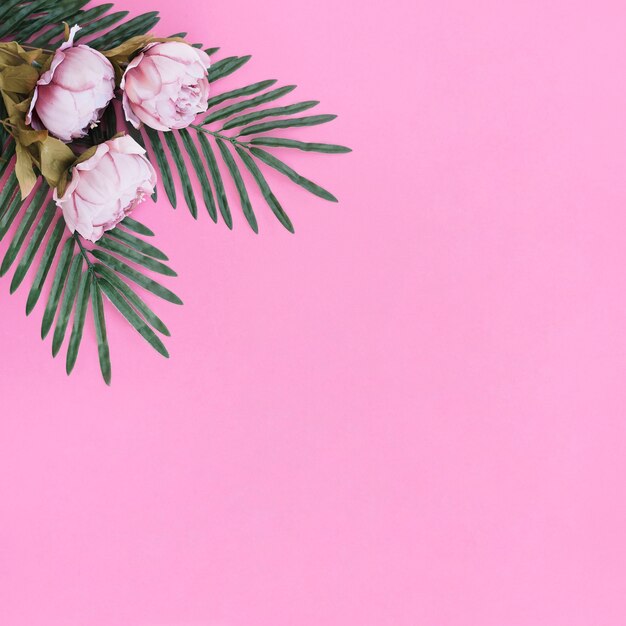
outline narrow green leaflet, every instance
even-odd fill
[[[307,152],[315,152],[331,154],[343,154],[353,152],[350,148],[339,145],[319,143],[309,143],[288,139],[268,137],[260,137],[250,140],[252,145],[271,147],[276,147],[291,148]]]
[[[52,48],[52,41],[60,37],[64,34],[64,26],[61,24],[55,24],[42,31],[37,38],[30,38],[29,45],[35,47]]]
[[[106,324],[103,307],[102,296],[99,281],[93,280],[91,284],[92,307],[97,339],[99,360],[102,375],[104,380],[107,385],[111,385],[111,370],[110,351],[107,336]]]
[[[154,232],[136,220],[127,216],[121,223],[121,225],[134,232],[141,235],[150,237],[154,237]]]
[[[165,336],[170,336],[169,329],[129,285],[119,278],[117,274],[104,265],[98,264],[95,267],[98,274],[101,278],[109,283],[122,294],[137,311],[143,316],[146,321]]]
[[[109,283],[104,281],[99,284],[101,288],[112,303],[128,321],[155,350],[165,357],[169,359],[169,354],[163,343],[149,326],[145,323],[128,303],[114,287]]]
[[[312,108],[320,103],[317,101],[307,101],[291,105],[267,109],[236,117],[224,124],[223,130],[226,130],[259,121],[260,120],[272,117],[278,117],[300,113]]]
[[[19,192],[14,197],[7,209],[0,220],[0,241],[4,238],[20,210],[22,206],[22,202]]]
[[[280,222],[289,232],[294,233],[294,228],[292,223],[273,193],[262,173],[250,155],[244,149],[237,147],[236,149],[240,157],[256,181],[267,203],[274,214]]]
[[[76,302],[73,325],[66,357],[66,371],[68,375],[73,371],[77,358],[80,345],[82,340],[83,332],[89,300],[91,280],[92,276],[90,271],[84,271],[81,278]]]
[[[42,15],[36,19],[31,19],[28,26],[25,25],[20,28],[20,39],[26,40],[50,23],[60,23],[69,18],[82,7],[87,4],[89,0],[75,0],[58,2],[56,6],[47,13]]]
[[[329,192],[318,185],[300,175],[290,167],[269,153],[258,148],[251,148],[251,153],[265,163],[289,178],[294,182],[311,193],[326,200],[334,202],[338,202],[337,198]]]
[[[183,304],[179,297],[172,292],[155,281],[142,274],[122,261],[101,250],[96,249],[92,251],[93,256],[104,264],[135,282],[147,290],[164,299],[174,304],[182,305]]]
[[[85,29],[87,24],[91,23],[98,18],[109,12],[114,7],[114,3],[107,3],[85,10],[79,11],[74,17],[74,21],[80,24],[83,29]],[[79,34],[83,33],[81,30]]]
[[[147,135],[156,159],[161,175],[161,180],[167,196],[173,208],[176,208],[177,204],[176,192],[170,167],[158,132],[144,125],[144,129]]]
[[[238,70],[250,60],[252,56],[248,55],[243,57],[229,57],[221,60],[212,65],[209,71],[209,78],[210,82],[214,82],[231,74]]]
[[[124,257],[129,260],[143,266],[150,270],[164,275],[173,277],[177,276],[176,272],[164,264],[129,247],[113,239],[103,237],[97,244],[104,249]]]
[[[294,85],[290,85],[282,88],[275,89],[248,100],[244,100],[237,103],[218,110],[206,117],[203,122],[203,126],[236,114],[248,109],[273,101],[282,97],[293,91],[297,87]]]
[[[57,269],[55,275],[51,290],[42,321],[41,336],[43,340],[47,335],[52,325],[57,309],[69,270],[73,252],[75,240],[73,238],[69,238],[64,245]]]
[[[0,19],[3,19],[19,5],[23,3],[23,0],[4,0],[0,9]]]
[[[44,203],[49,190],[48,186],[44,184],[40,188],[32,200],[21,221],[19,226],[7,251],[0,267],[0,276],[4,276],[14,261],[32,225],[40,211]]]
[[[75,39],[76,41],[102,31],[119,22],[129,15],[129,11],[119,11],[105,15],[99,19],[100,15],[90,16],[86,15],[81,18],[80,23],[83,29],[77,33]],[[90,18],[94,21],[83,26]]]
[[[126,128],[131,137],[147,152],[146,141],[145,143],[144,137],[141,130],[137,129],[131,124],[127,124]],[[152,196],[153,201],[157,202],[158,195],[157,186],[155,186]]]
[[[253,84],[246,87],[233,90],[217,95],[209,99],[208,104],[209,109],[222,103],[228,100],[255,94],[265,89],[274,85],[277,82],[274,78],[269,80],[261,81]]]
[[[207,175],[205,167],[191,136],[188,130],[183,129],[178,131],[188,154],[197,177],[200,183],[206,208],[214,222],[217,222],[217,212],[212,190]]]
[[[228,148],[223,141],[218,139],[217,142],[218,147],[234,181],[240,197],[242,209],[248,223],[254,232],[258,234],[258,224],[250,202],[246,188],[238,167],[233,157]]]
[[[218,166],[214,152],[205,134],[198,131],[198,140],[207,163],[215,187],[218,205],[222,217],[229,230],[233,227],[232,217],[222,178]]]
[[[10,293],[13,294],[21,284],[27,272],[32,264],[34,258],[53,220],[56,210],[56,206],[54,202],[50,202],[36,227],[31,239],[13,277],[10,288]]]
[[[17,178],[14,171],[13,171],[0,192],[0,216],[2,216],[9,210],[11,201],[16,195],[18,188]]]
[[[195,219],[197,219],[197,205],[193,189],[182,154],[174,133],[168,131],[164,136],[171,153],[179,175],[182,185],[184,196],[190,212]]]
[[[313,116],[308,116],[300,118],[295,118],[284,120],[280,120],[253,125],[245,128],[240,132],[238,136],[243,136],[267,132],[278,129],[297,127],[306,127],[324,124],[336,119],[337,115],[317,115]]]
[[[82,254],[77,254],[72,261],[62,300],[60,309],[53,337],[52,350],[53,357],[57,355],[65,337],[68,322],[73,309],[78,289],[84,260]]]
[[[52,234],[47,244],[39,265],[38,271],[28,296],[26,307],[26,314],[30,315],[40,297],[43,286],[47,277],[65,229],[65,223],[61,218],[56,224]],[[63,253],[71,257],[71,249],[68,254],[64,248]],[[73,245],[73,239],[67,241]],[[61,264],[63,257],[58,263]]]
[[[6,171],[12,159],[15,154],[16,148],[15,141],[11,138],[9,141],[8,145],[5,146],[2,153],[2,158],[0,158],[0,177],[2,177]]]
[[[21,34],[21,27],[23,22],[31,15],[36,14],[45,8],[49,0],[35,0],[31,3],[26,4],[14,3],[18,6],[12,6],[10,10],[3,15],[0,21],[0,38],[4,38],[13,33]]]
[[[114,48],[132,37],[148,33],[159,21],[159,14],[156,10],[138,16],[126,22],[103,35],[91,41],[89,45],[96,49],[105,50]]]
[[[160,250],[151,244],[142,240],[130,233],[126,232],[117,227],[116,229],[109,231],[105,234],[104,238],[114,238],[123,242],[130,247],[145,255],[164,261],[169,261],[168,257]]]

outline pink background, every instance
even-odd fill
[[[626,620],[626,244],[626,39],[624,2],[397,0],[392,2],[248,0],[120,0],[118,8],[163,11],[162,35],[184,30],[229,54],[254,53],[254,61],[220,89],[268,78],[300,82],[299,99],[319,98],[337,122],[301,135],[351,145],[356,151],[348,156],[286,155],[302,171],[338,194],[341,205],[329,205],[285,184],[279,194],[297,226],[293,238],[259,206],[261,236],[252,235],[238,212],[234,232],[160,203],[141,210],[181,276],[171,283],[186,307],[159,306],[173,333],[170,362],[161,359],[120,321],[109,324],[115,376],[110,390],[101,383],[91,342],[86,342],[71,380],[38,337],[42,307],[28,320],[23,313],[27,290],[8,296],[9,279],[1,283],[0,624],[16,626],[622,626]]]

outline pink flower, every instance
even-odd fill
[[[198,114],[207,110],[209,93],[208,69],[210,65],[210,59],[206,53],[183,42],[151,43],[129,64],[121,82],[123,92],[123,103],[126,119],[137,128],[143,123],[152,128],[162,131],[185,128],[190,125]]]
[[[71,31],[70,39],[62,45],[54,55],[50,68],[39,79],[26,120],[27,124],[46,129],[53,135],[67,143],[86,135],[86,129],[97,122],[114,95],[115,81],[114,68],[105,56],[99,52],[85,45],[73,45],[74,35],[81,29],[76,25]]]
[[[145,151],[131,136],[125,135],[98,145],[95,154],[86,160],[77,164],[72,170],[71,179],[61,198],[55,188],[54,199],[61,209],[68,228],[72,233],[76,231],[87,240],[95,242],[101,238],[104,232],[112,229],[131,212],[140,202],[153,193],[157,181],[156,172],[145,156]]]

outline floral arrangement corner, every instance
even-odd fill
[[[149,197],[156,199],[158,182],[174,209],[178,204],[177,179],[192,217],[199,217],[192,181],[198,182],[209,218],[233,228],[232,207],[237,201],[249,226],[258,233],[258,224],[242,172],[245,168],[273,214],[288,231],[294,232],[293,225],[267,181],[262,169],[269,167],[320,198],[337,202],[331,193],[298,173],[273,153],[274,148],[334,154],[350,152],[345,146],[305,142],[275,135],[274,131],[325,124],[336,115],[299,115],[320,104],[316,100],[275,105],[294,91],[295,85],[279,86],[272,79],[221,92],[214,85],[249,62],[250,56],[232,56],[211,62],[219,49],[186,42],[184,32],[167,38],[150,34],[160,19],[156,11],[128,19],[127,12],[113,12],[111,4],[90,6],[86,0],[36,0],[5,0],[0,10],[0,180],[0,241],[11,231],[13,235],[0,267],[3,276],[17,263],[10,286],[11,294],[22,285],[30,271],[34,276],[25,307],[29,315],[48,287],[41,329],[42,339],[52,333],[52,352],[55,357],[67,342],[66,369],[69,375],[75,367],[89,308],[95,324],[101,373],[107,384],[111,383],[111,363],[104,304],[105,298],[159,354],[169,356],[162,339],[171,333],[141,294],[142,289],[175,305],[183,302],[152,275],[177,276],[167,263],[169,258],[149,241],[155,234],[131,215]],[[231,177],[238,196],[234,201],[226,191],[224,176]]]

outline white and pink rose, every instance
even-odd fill
[[[80,28],[76,25],[71,31],[70,38],[55,52],[50,67],[40,78],[35,89],[30,108],[25,121],[35,128],[48,130],[50,134],[67,143],[86,135],[89,128],[98,123],[105,109],[114,97],[115,81],[115,74],[113,66],[105,56],[96,50],[86,45],[74,45],[74,37]]]
[[[70,180],[62,196],[55,190],[54,199],[62,211],[66,224],[71,232],[77,232],[86,239],[93,242],[98,241],[106,231],[113,229],[121,221],[134,210],[136,206],[153,193],[157,182],[156,172],[146,157],[144,149],[127,134],[113,139],[97,146],[95,153],[89,158],[77,164],[72,170]]]
[[[205,52],[186,43],[177,41],[159,43],[151,43],[129,63],[121,82],[123,93],[123,107],[127,121],[137,128],[143,123],[152,128],[161,131],[168,131],[188,127],[199,113],[205,112],[208,106],[209,92],[208,70],[210,66],[210,58]]]

